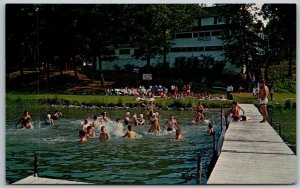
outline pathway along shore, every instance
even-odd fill
[[[269,123],[258,123],[263,119],[257,108],[252,104],[239,104],[244,111],[246,116],[251,116],[252,119],[247,121],[231,122],[225,134],[223,145],[217,162],[206,184],[295,184],[297,180],[297,157],[276,132]]]

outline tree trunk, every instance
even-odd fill
[[[101,83],[101,87],[104,87],[104,78],[102,66],[102,62],[101,55],[98,56],[99,64],[100,78]]]
[[[166,32],[166,31],[165,28],[163,32],[165,33],[163,33],[165,45],[164,44],[163,58],[163,63],[166,64],[167,62],[167,46],[166,45],[167,41],[166,37],[167,39]]]
[[[292,49],[290,46],[288,49],[288,60],[289,64],[288,75],[289,78],[292,78]]]
[[[150,63],[151,59],[150,54],[147,54],[147,73],[150,73]]]
[[[46,69],[47,79],[47,83],[51,82],[50,81],[50,73],[49,64],[47,60],[45,61],[47,61],[46,64]]]
[[[75,58],[73,61],[73,67],[76,80],[77,78],[78,80],[77,67],[77,61]]]

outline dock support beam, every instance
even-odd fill
[[[38,170],[39,160],[36,154],[34,152],[34,177],[38,177],[38,173],[39,169]]]
[[[201,184],[202,168],[202,163],[201,154],[199,154],[197,162],[197,178],[198,184]]]

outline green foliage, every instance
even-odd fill
[[[273,121],[274,126],[275,124],[275,129],[278,129],[278,124],[282,125],[281,126],[282,132],[282,137],[284,141],[289,143],[292,150],[296,153],[296,129],[297,125],[296,120],[296,109],[294,108],[282,109],[284,108],[277,108],[269,112],[269,117],[272,117]]]
[[[291,100],[286,100],[284,105],[284,109],[288,109],[292,107],[292,105]]]
[[[275,91],[275,93],[278,92],[289,92],[296,93],[296,76],[294,76],[291,78],[287,78],[288,68],[289,65],[288,65],[287,61],[283,61],[279,63],[271,66],[270,66],[267,73],[268,73],[268,85],[272,85]],[[296,64],[294,64],[293,67],[293,74],[296,75]]]

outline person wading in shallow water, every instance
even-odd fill
[[[17,129],[17,125],[21,122],[22,128],[26,129],[30,129],[31,127],[30,122],[32,122],[32,120],[31,116],[30,116],[28,111],[24,111],[23,114],[23,118],[22,116],[16,124],[15,126]]]

